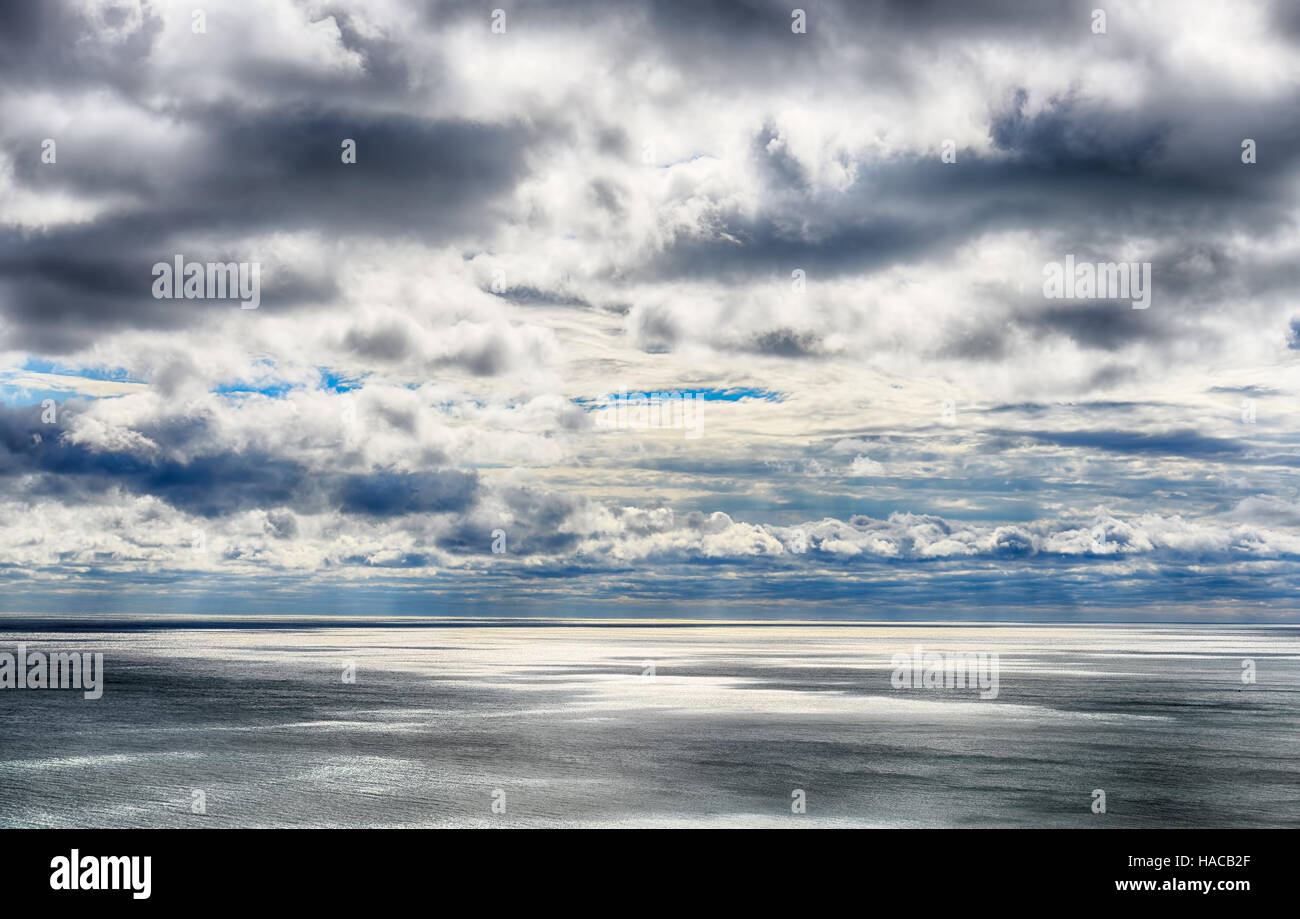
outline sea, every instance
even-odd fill
[[[103,653],[103,694],[96,700],[75,689],[0,688],[0,827],[1081,827],[1300,827],[1300,628],[1282,626],[945,624],[295,617],[52,617],[0,616],[0,653]]]

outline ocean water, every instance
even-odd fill
[[[107,685],[99,701],[72,691],[0,690],[0,827],[442,827],[596,826],[1137,827],[1300,826],[1300,630],[1287,627],[647,624],[304,621],[124,621],[88,626],[0,618],[0,651],[103,651]],[[998,654],[998,696],[982,700],[977,689],[894,687],[894,655],[927,652]],[[1255,683],[1242,682],[1243,661],[1253,661]],[[1105,813],[1094,813],[1095,790],[1105,791]],[[206,814],[193,813],[196,789],[205,797]]]

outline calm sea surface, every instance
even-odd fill
[[[99,701],[72,691],[0,690],[0,827],[658,826],[1300,826],[1300,629],[1269,627],[1031,627],[855,625],[361,625],[300,627],[262,620],[255,629],[119,623],[94,632],[0,618],[0,651],[103,651],[107,686]],[[998,696],[982,700],[977,689],[893,688],[893,657],[915,650],[997,655]],[[1092,812],[1097,789],[1105,792],[1106,813]],[[207,814],[192,813],[197,790],[202,792]]]

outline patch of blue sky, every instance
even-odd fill
[[[737,387],[724,389],[714,388],[682,390],[664,388],[654,389],[633,390],[617,393],[606,393],[596,397],[572,397],[570,401],[581,406],[590,411],[600,407],[612,404],[623,396],[634,399],[668,393],[674,396],[687,396],[710,402],[739,402],[746,399],[753,399],[771,402],[781,402],[785,399],[786,393],[751,387]]]
[[[319,388],[339,393],[344,393],[362,388],[366,374],[356,377],[346,376],[329,368],[317,367],[321,380]]]
[[[0,405],[16,408],[42,404],[46,399],[51,399],[57,403],[61,403],[69,399],[72,395],[68,390],[38,389],[0,382]]]
[[[719,401],[736,402],[745,399],[757,399],[772,402],[780,402],[785,398],[783,393],[762,389],[745,387],[743,388],[695,390],[696,396],[701,397],[706,401]]]
[[[118,367],[83,367],[30,357],[20,368],[0,373],[0,402],[11,407],[40,404],[49,398],[59,403],[72,398],[86,399],[109,398],[124,395],[145,384],[133,378],[125,369]]]
[[[126,369],[119,367],[80,367],[37,358],[28,358],[21,369],[28,372],[77,377],[90,380],[132,383],[143,383],[144,381],[134,378]]]
[[[212,392],[223,395],[261,395],[270,398],[282,398],[294,390],[304,388],[299,384],[275,379],[269,376],[255,381],[236,380],[221,384],[213,388]],[[346,376],[328,368],[317,367],[320,379],[316,389],[338,393],[344,393],[359,389],[363,386],[364,377],[356,377]]]
[[[281,382],[260,383],[256,384],[238,381],[225,384],[221,384],[213,388],[212,392],[221,395],[248,395],[259,394],[273,399],[282,398],[295,388],[292,384]]]

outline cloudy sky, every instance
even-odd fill
[[[0,610],[552,615],[1271,620],[1300,618],[1300,209],[1300,14],[1294,4],[1035,0],[803,3],[803,32],[791,5],[754,0],[530,3],[356,2],[186,3],[72,0],[0,6]],[[261,302],[153,297],[153,265],[174,260],[258,264]],[[1065,261],[1150,263],[1151,301],[1044,296],[1044,266]],[[610,401],[619,391],[687,394],[687,425],[650,427]]]

